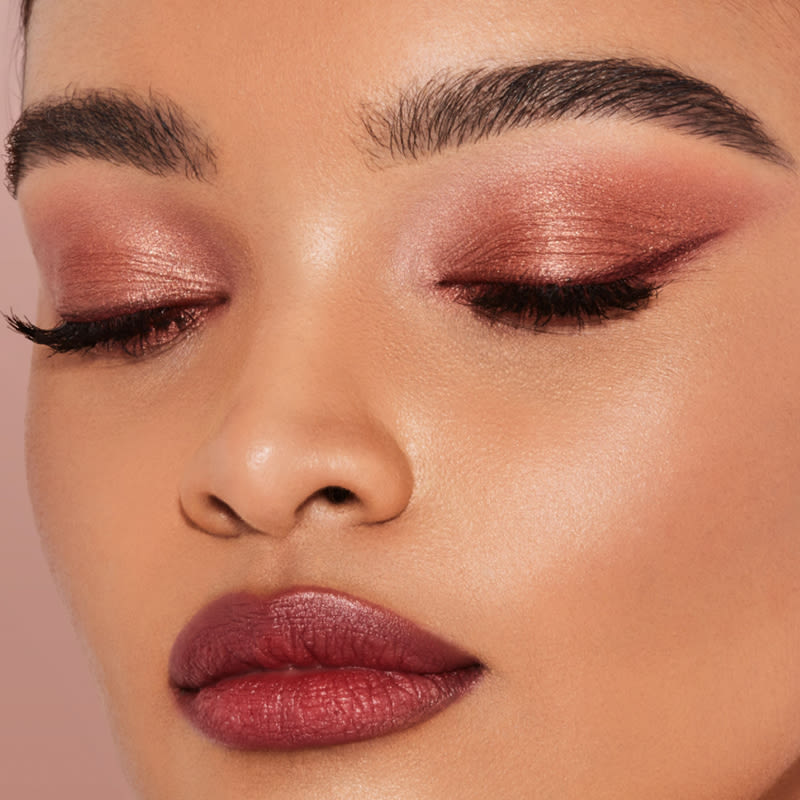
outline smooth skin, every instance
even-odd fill
[[[145,213],[170,230],[166,209],[213,235],[221,251],[213,276],[231,300],[175,345],[141,361],[104,356],[34,354],[28,425],[28,466],[34,505],[51,563],[94,658],[131,779],[146,800],[301,798],[459,798],[752,800],[800,797],[800,777],[790,771],[800,755],[800,348],[797,315],[800,299],[800,190],[796,171],[652,124],[576,121],[532,128],[410,163],[375,164],[360,142],[357,109],[442,70],[556,58],[642,57],[677,68],[718,86],[753,111],[787,151],[800,159],[800,10],[793,2],[470,0],[216,3],[209,0],[37,0],[28,40],[25,103],[77,88],[155,89],[178,102],[210,134],[219,158],[214,180],[198,182],[80,159],[35,168],[22,181],[19,196],[35,252],[44,259],[39,325],[58,322],[57,304],[77,291],[58,269],[60,247],[87,253],[87,229],[127,231]],[[220,594],[244,589],[267,594],[295,586],[334,588],[382,605],[471,652],[487,666],[484,680],[468,696],[421,726],[368,742],[290,753],[242,753],[212,744],[178,714],[166,680],[171,643],[194,613]],[[487,322],[436,291],[415,266],[436,242],[457,241],[465,207],[496,174],[530,181],[556,158],[578,173],[600,162],[625,185],[630,162],[710,187],[707,203],[746,211],[642,312],[579,332],[544,335]],[[675,195],[677,226],[706,211]],[[318,492],[331,485],[349,489],[352,502],[335,506]],[[650,190],[631,177],[633,202]]]

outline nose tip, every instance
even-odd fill
[[[245,412],[232,415],[194,454],[185,472],[181,488],[181,502],[185,513],[195,526],[215,535],[232,536],[244,532],[258,532],[277,537],[286,536],[304,520],[311,518],[343,526],[374,525],[397,518],[407,506],[414,486],[409,462],[397,439],[367,416],[346,423],[341,418],[324,420],[278,419],[273,415],[268,425]]]

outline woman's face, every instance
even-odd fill
[[[27,444],[33,499],[51,563],[92,652],[132,778],[145,798],[644,798],[726,800],[762,797],[797,760],[800,737],[800,336],[800,193],[792,156],[800,158],[800,11],[795,2],[470,0],[216,3],[210,0],[36,0],[28,44],[25,103],[52,102],[64,116],[56,134],[39,119],[22,151],[19,196],[42,277],[39,326],[73,322],[71,348],[107,340],[79,353],[35,348]],[[263,617],[289,598],[289,637],[306,635],[301,609],[334,609],[324,623],[336,632],[340,607],[358,599],[348,648],[375,619],[390,651],[407,624],[472,672],[425,708],[412,675],[409,728],[394,722],[387,672],[356,658],[370,688],[336,684],[339,665],[324,662],[310,678],[293,655],[265,695],[263,662],[251,666],[255,700],[222,698],[216,711],[182,713],[175,677],[195,657],[174,644],[193,617],[222,597],[222,643],[241,592]],[[325,735],[280,696],[286,680],[322,681],[316,714]],[[673,69],[720,88],[735,104],[699,85],[652,71]],[[348,703],[374,709],[345,708],[342,736],[329,708]],[[204,627],[195,649],[214,648],[207,610]],[[231,692],[252,689],[240,666]]]

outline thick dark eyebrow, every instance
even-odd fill
[[[74,92],[66,96],[42,101],[26,107],[6,138],[6,181],[9,191],[16,196],[20,181],[31,170],[46,163],[62,163],[73,157],[102,160],[118,165],[132,166],[159,177],[174,174],[201,180],[214,173],[217,164],[214,151],[198,125],[173,101],[154,93],[144,96],[122,90],[106,89]]]
[[[619,117],[633,121],[648,121],[728,147],[785,167],[792,167],[795,161],[766,131],[757,117],[718,88],[676,70],[639,60],[606,59],[598,60],[555,60],[526,65],[476,69],[460,73],[443,72],[421,85],[401,90],[398,98],[387,104],[366,104],[360,116],[368,137],[368,150],[374,155],[416,159],[503,133],[509,130],[562,119]]]

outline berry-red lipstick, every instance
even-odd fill
[[[169,677],[180,707],[194,726],[215,741],[236,749],[298,749],[361,741],[405,729],[438,713],[474,687],[484,669],[473,656],[388,610],[334,591],[303,589],[266,597],[243,593],[223,596],[199,612],[178,635],[170,656]]]

